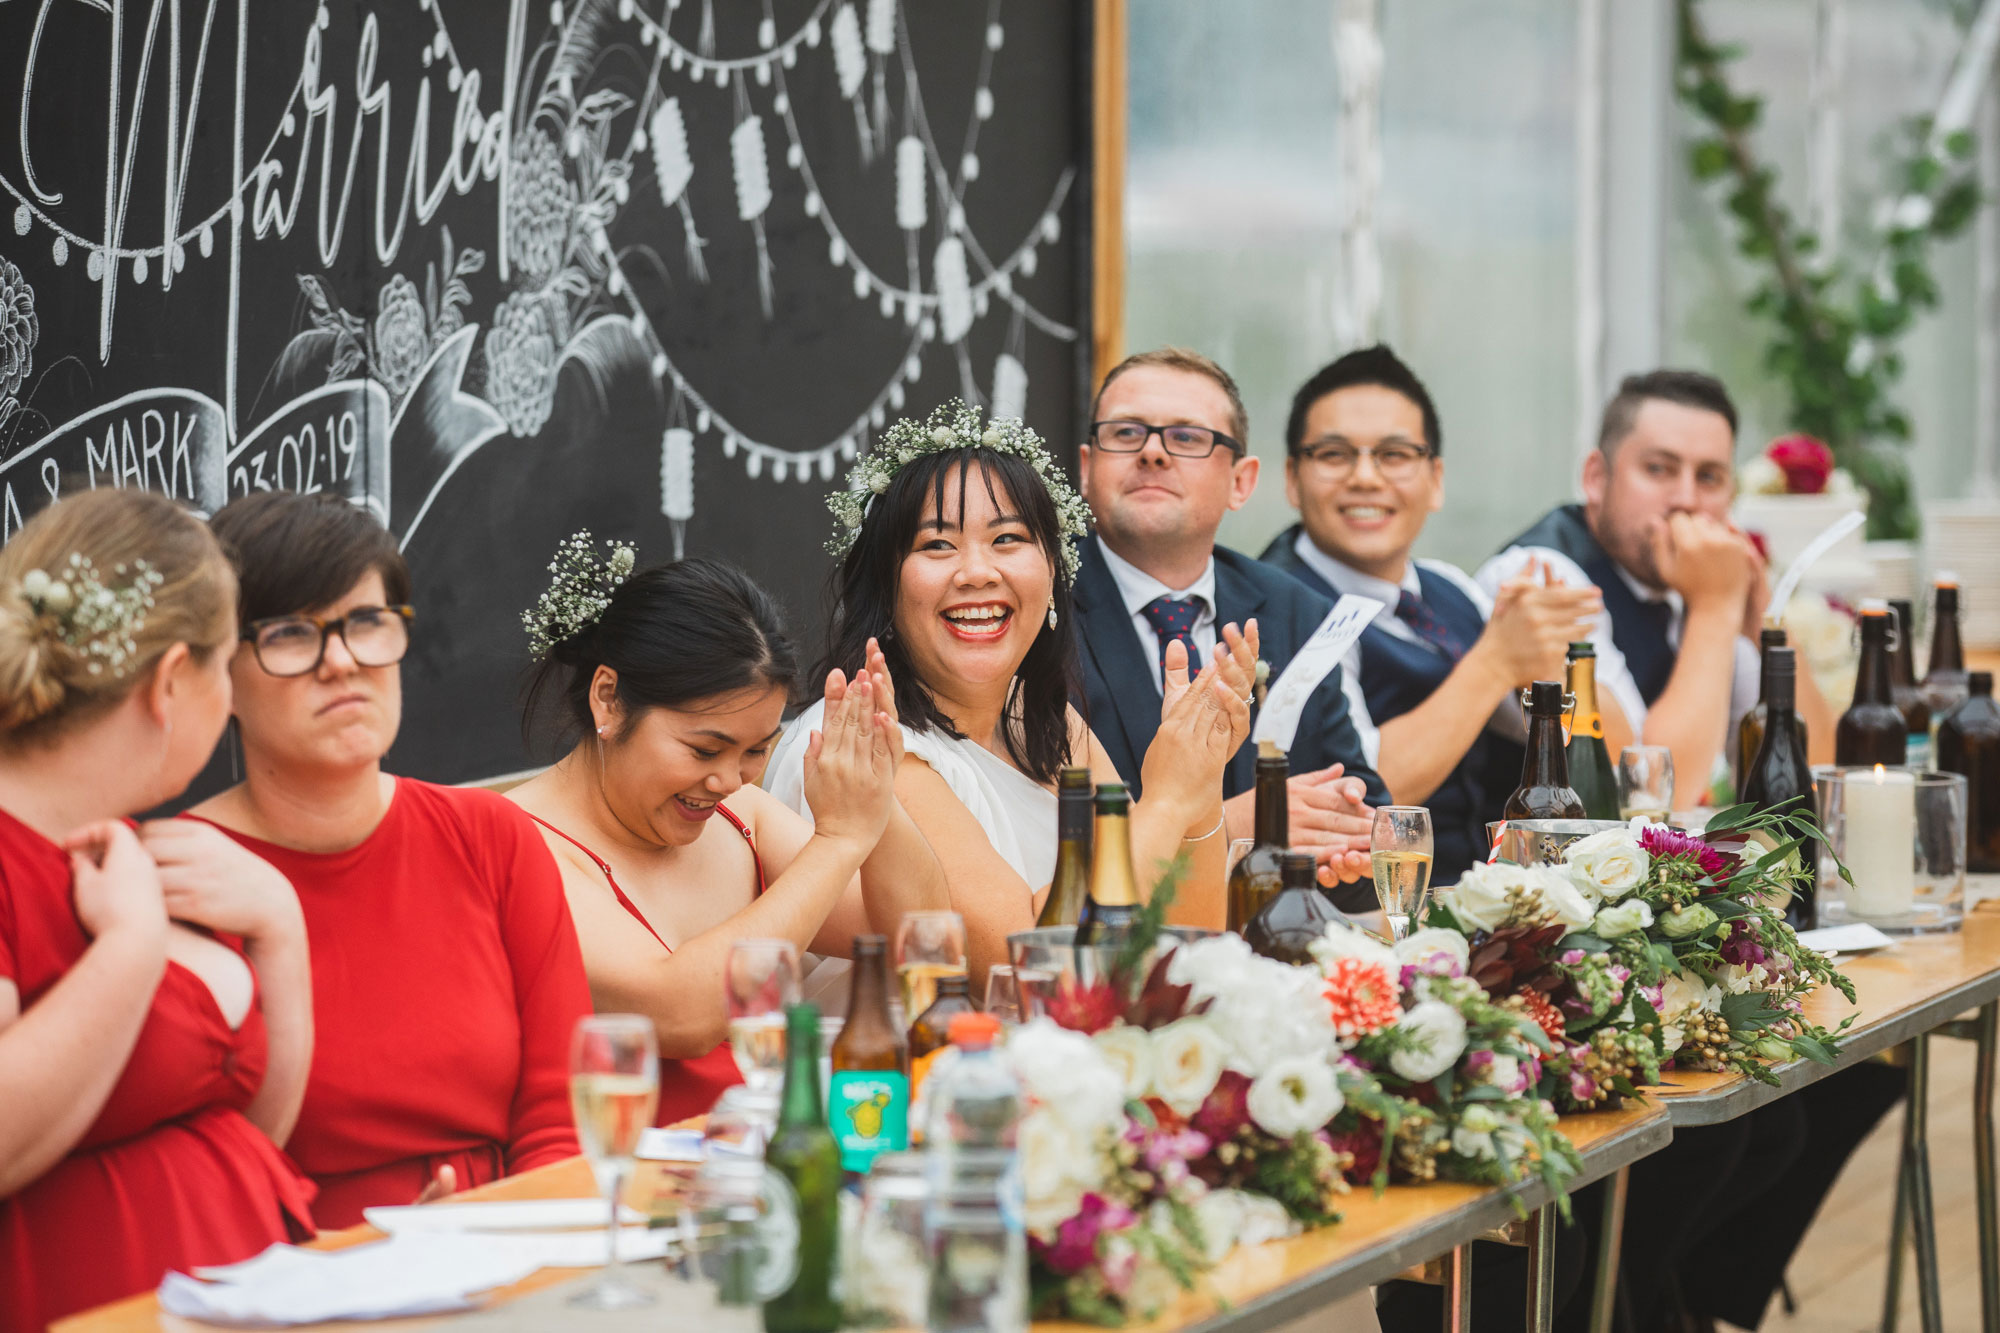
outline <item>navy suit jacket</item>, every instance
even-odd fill
[[[1080,543],[1081,561],[1073,596],[1080,622],[1080,650],[1085,699],[1082,706],[1094,732],[1137,798],[1140,764],[1158,729],[1162,698],[1145,657],[1146,650],[1093,535]],[[1214,550],[1217,626],[1258,618],[1261,654],[1275,680],[1332,608],[1332,604],[1278,570],[1218,545]],[[1367,763],[1350,717],[1339,666],[1333,669],[1309,698],[1288,756],[1292,774],[1311,773],[1338,761],[1367,784],[1369,804],[1388,804],[1387,787]],[[1253,788],[1256,746],[1247,740],[1225,769],[1224,796],[1234,796]]]

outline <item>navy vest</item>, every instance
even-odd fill
[[[1378,726],[1419,706],[1439,688],[1458,663],[1432,645],[1400,637],[1375,623],[1360,635],[1360,680],[1371,716]],[[1484,788],[1489,749],[1498,738],[1483,734],[1425,803],[1431,812],[1434,841],[1433,884],[1453,884],[1470,864],[1485,857],[1487,846],[1484,825],[1490,814]],[[1417,575],[1425,606],[1470,646],[1486,628],[1479,607],[1450,579],[1418,566]]]
[[[1557,551],[1575,562],[1599,589],[1612,622],[1614,640],[1644,701],[1650,706],[1664,692],[1677,657],[1667,634],[1672,612],[1664,603],[1648,603],[1635,596],[1611,558],[1591,534],[1581,505],[1574,504],[1559,507],[1506,545],[1510,547],[1539,547]]]

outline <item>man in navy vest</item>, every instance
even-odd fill
[[[1433,882],[1447,885],[1488,852],[1484,823],[1497,817],[1509,789],[1486,790],[1492,729],[1522,730],[1515,692],[1535,679],[1563,679],[1567,643],[1588,635],[1601,603],[1596,590],[1547,586],[1529,569],[1490,596],[1454,565],[1411,557],[1416,540],[1445,499],[1440,423],[1431,397],[1416,375],[1385,345],[1348,353],[1316,373],[1295,395],[1287,428],[1286,496],[1302,518],[1273,541],[1261,557],[1331,599],[1352,592],[1384,603],[1349,655],[1345,683],[1364,750],[1398,804],[1430,807],[1435,847]],[[1606,721],[1613,737],[1624,728],[1618,717]]]
[[[1132,356],[1108,373],[1094,403],[1091,439],[1079,452],[1082,493],[1095,514],[1096,533],[1083,542],[1074,596],[1080,619],[1084,694],[1091,726],[1120,772],[1134,777],[1159,725],[1164,652],[1175,639],[1185,643],[1191,663],[1205,660],[1226,631],[1256,623],[1259,655],[1276,679],[1330,611],[1332,603],[1269,567],[1215,543],[1220,520],[1254,492],[1259,460],[1246,454],[1246,417],[1236,385],[1222,368],[1200,354],[1169,348]],[[1319,852],[1322,883],[1361,881],[1370,875],[1368,801],[1385,802],[1387,790],[1367,765],[1336,666],[1309,697],[1290,751],[1289,833],[1294,846]],[[1249,837],[1253,830],[1254,745],[1247,742],[1224,771],[1226,837]],[[1342,895],[1344,906],[1373,907],[1372,886]]]

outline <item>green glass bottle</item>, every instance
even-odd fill
[[[1584,805],[1586,819],[1613,821],[1621,819],[1617,779],[1604,738],[1604,727],[1596,694],[1594,645],[1590,641],[1571,642],[1567,655],[1567,684],[1574,701],[1567,757],[1571,785]]]
[[[820,1037],[818,1008],[800,1003],[787,1009],[785,1074],[778,1122],[765,1151],[765,1165],[788,1185],[797,1207],[797,1270],[789,1288],[763,1305],[763,1324],[767,1333],[833,1333],[841,1327],[842,1311],[833,1294],[838,1242],[838,1193],[842,1180],[839,1145],[828,1125],[822,1101],[819,1068]]]
[[[1093,841],[1093,803],[1094,787],[1091,772],[1087,767],[1065,767],[1058,776],[1058,853],[1056,867],[1045,903],[1036,923],[1038,928],[1076,926],[1088,897]]]

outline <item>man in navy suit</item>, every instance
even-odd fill
[[[1384,604],[1349,655],[1345,683],[1365,754],[1398,804],[1430,807],[1435,847],[1433,883],[1448,884],[1488,852],[1484,824],[1498,818],[1508,790],[1493,790],[1487,775],[1495,730],[1521,732],[1515,692],[1535,679],[1563,679],[1567,643],[1588,637],[1601,600],[1596,590],[1544,586],[1536,576],[1516,577],[1491,597],[1457,567],[1411,554],[1428,520],[1444,503],[1444,474],[1438,413],[1424,384],[1388,347],[1375,346],[1346,354],[1312,376],[1294,397],[1287,428],[1286,495],[1302,519],[1272,542],[1261,557],[1331,599],[1352,592]],[[1622,746],[1622,719],[1606,718],[1613,753]]]
[[[1256,621],[1260,655],[1275,679],[1330,611],[1332,603],[1282,574],[1214,542],[1222,516],[1243,504],[1254,490],[1259,464],[1242,443],[1248,431],[1239,392],[1230,376],[1206,356],[1165,348],[1130,357],[1108,374],[1095,399],[1091,437],[1080,452],[1081,491],[1095,513],[1096,534],[1083,543],[1074,599],[1080,616],[1086,707],[1093,729],[1121,773],[1135,778],[1160,721],[1164,649],[1178,638],[1196,664],[1210,656],[1219,638]],[[1291,748],[1290,833],[1294,845],[1320,853],[1322,883],[1368,877],[1369,801],[1385,802],[1387,790],[1365,762],[1336,666],[1309,698]],[[1255,746],[1247,742],[1224,772],[1225,824],[1231,838],[1252,835]],[[1345,895],[1353,906],[1374,907],[1372,889]]]

